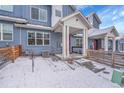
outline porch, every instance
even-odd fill
[[[86,50],[88,49],[88,29],[90,26],[86,19],[80,12],[77,12],[75,13],[63,18],[55,25],[54,32],[57,32],[62,33],[62,45],[61,43],[62,48],[62,52],[61,54],[57,54],[55,55],[62,59],[75,58],[80,58],[84,56],[86,56],[87,52],[86,54]],[[82,47],[81,52],[82,50],[81,54],[73,53],[72,54],[71,47],[71,42],[70,37],[73,36],[78,35],[76,34],[81,34],[82,36],[81,35],[82,41]]]
[[[111,28],[101,29],[93,29],[89,30],[89,38],[90,42],[89,47],[90,49],[97,50],[101,49],[105,51],[116,51],[117,47],[116,49],[116,38],[118,35],[118,33],[116,29],[114,28],[116,27],[109,27]]]

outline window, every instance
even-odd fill
[[[120,51],[124,51],[124,43],[120,43]]]
[[[44,33],[44,45],[49,45],[49,33]]]
[[[12,40],[13,34],[13,25],[12,24],[0,23],[0,38],[1,42],[3,40]]]
[[[35,33],[33,32],[28,32],[28,45],[35,45]]]
[[[36,38],[37,44],[38,45],[43,45],[43,33],[36,33],[37,39]]]
[[[45,22],[47,22],[47,10],[43,9],[40,9],[40,13],[39,16],[40,14],[39,20]]]
[[[32,7],[31,10],[31,18],[37,20],[44,22],[47,22],[47,10],[45,9],[41,9]]]
[[[76,38],[76,46],[77,46],[81,47],[82,45],[82,38]]]
[[[39,18],[39,10],[36,8],[31,8],[31,18],[34,19],[38,20]]]
[[[49,40],[50,36],[49,38],[49,33],[41,32],[37,32],[33,31],[35,32],[31,31],[33,32],[28,32],[28,45],[49,45]]]
[[[61,11],[57,10],[55,10],[55,14],[57,17],[61,17]]]
[[[9,12],[13,12],[13,6],[11,5],[0,5],[0,10],[9,11]]]

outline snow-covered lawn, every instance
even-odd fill
[[[34,73],[33,71],[32,73],[32,66],[31,59],[28,57],[19,57],[15,62],[8,65],[4,68],[0,70],[0,87],[49,87],[60,87],[58,88],[65,87],[63,88],[70,87],[78,88],[81,87],[91,87],[89,88],[98,87],[102,87],[106,88],[111,87],[120,87],[119,85],[115,84],[110,81],[111,78],[112,68],[106,66],[107,70],[111,72],[109,75],[107,73],[106,75],[101,72],[96,74],[93,72],[84,67],[77,65],[75,65],[75,70],[73,70],[66,64],[62,61],[59,61],[53,62],[51,58],[47,58],[37,57],[34,59],[35,63]],[[95,64],[99,66],[105,66],[97,63],[96,63]]]

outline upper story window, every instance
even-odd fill
[[[0,5],[0,10],[8,11],[9,12],[13,12],[13,6],[11,5]]]
[[[47,10],[46,9],[42,9],[34,7],[31,7],[31,19],[33,19],[38,20],[43,22],[47,22]]]
[[[57,10],[55,10],[55,14],[57,17],[61,17],[61,11]]]
[[[5,41],[3,40],[7,41],[5,40],[10,41],[13,39],[13,25],[11,24],[4,23],[0,23],[0,41]]]

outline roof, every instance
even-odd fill
[[[88,31],[88,36],[90,37],[102,35],[105,35],[110,32],[114,29],[116,32],[117,37],[118,35],[118,33],[115,27],[113,26],[103,29],[92,28],[89,30]]]
[[[119,33],[119,36],[115,38],[118,40],[121,39],[124,39],[124,33]]]
[[[97,14],[94,12],[91,13],[91,14],[86,17],[94,16],[99,24],[101,24],[101,21]]]
[[[0,15],[0,20],[13,22],[20,23],[26,23],[29,22],[25,19],[21,18],[17,18],[8,16],[4,16]]]
[[[80,15],[80,17],[82,17],[86,23],[88,27],[88,28],[92,27],[88,20],[86,18],[80,11],[76,11],[76,12],[62,18],[55,24],[54,28],[58,27],[58,25],[67,20],[73,17],[73,16]]]

